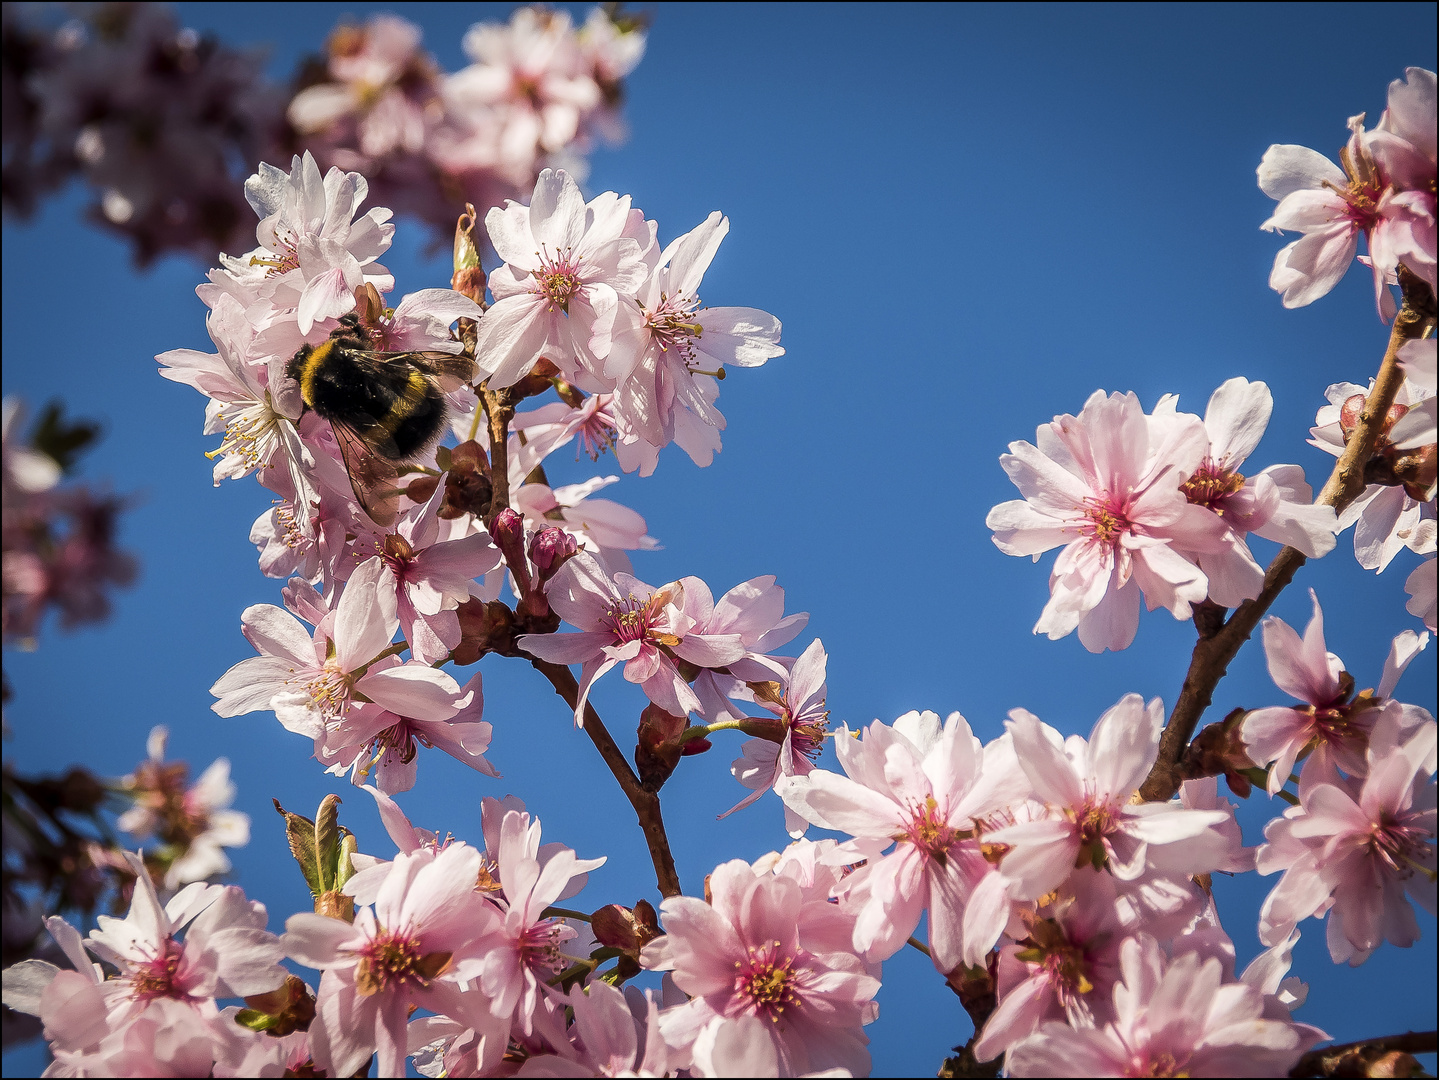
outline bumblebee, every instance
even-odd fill
[[[357,500],[374,523],[386,527],[397,518],[401,492],[398,466],[420,457],[440,439],[448,413],[445,394],[472,380],[476,370],[473,359],[442,352],[385,352],[372,349],[357,314],[345,314],[324,343],[302,346],[286,365],[286,374],[298,382],[304,405],[331,424]]]

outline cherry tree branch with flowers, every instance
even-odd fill
[[[1309,987],[1290,973],[1297,941],[1321,919],[1331,959],[1354,966],[1419,939],[1413,905],[1435,910],[1435,719],[1394,694],[1429,633],[1398,633],[1379,679],[1364,689],[1326,645],[1319,596],[1303,634],[1265,612],[1306,560],[1326,556],[1351,525],[1361,566],[1382,568],[1399,548],[1434,551],[1435,75],[1415,67],[1393,83],[1378,127],[1353,118],[1339,166],[1303,147],[1271,147],[1258,181],[1279,203],[1265,228],[1303,233],[1278,254],[1270,284],[1292,308],[1324,297],[1366,246],[1379,318],[1394,325],[1374,384],[1330,386],[1312,436],[1338,459],[1317,499],[1298,465],[1247,466],[1274,409],[1268,385],[1234,377],[1216,388],[1203,416],[1100,389],[999,459],[1022,497],[992,508],[986,521],[1001,552],[1034,557],[1059,548],[1035,631],[1098,651],[1126,649],[1139,631],[1140,601],[1195,623],[1199,637],[1176,707],[1123,692],[1082,737],[1015,707],[998,737],[982,742],[963,715],[916,710],[854,730],[831,722],[823,641],[786,650],[809,622],[768,574],[716,594],[697,575],[653,585],[636,576],[629,554],[657,546],[640,514],[600,494],[616,476],[553,487],[543,462],[571,442],[644,478],[673,444],[703,468],[721,447],[720,379],[784,356],[779,319],[759,308],[705,306],[700,288],[731,223],[719,210],[669,242],[626,193],[586,195],[560,156],[599,122],[643,48],[643,27],[610,11],[576,29],[566,14],[528,9],[465,35],[470,67],[447,77],[418,49],[418,30],[389,15],[335,33],[324,66],[288,101],[287,122],[316,141],[285,168],[262,159],[243,186],[256,246],[218,260],[198,289],[214,349],[162,352],[161,375],[202,393],[216,481],[254,476],[275,498],[249,534],[281,599],[244,608],[240,630],[252,650],[212,684],[219,717],[272,713],[325,770],[373,798],[394,853],[342,825],[333,793],[311,819],[276,806],[314,904],[271,933],[266,908],[233,885],[208,884],[224,845],[226,777],[207,772],[193,797],[165,766],[158,733],[125,828],[182,836],[188,849],[157,876],[138,853],[120,855],[136,881],[127,914],[82,930],[53,914],[44,923],[58,950],[6,969],[6,1004],[39,1020],[60,1073],[133,1075],[404,1074],[411,1064],[424,1075],[867,1075],[884,965],[908,945],[921,952],[971,1016],[975,1032],[947,1074],[1284,1076],[1410,1068],[1432,1032],[1319,1048],[1331,1035],[1296,1018]],[[491,654],[523,661],[544,676],[628,799],[644,836],[661,900],[578,905],[604,855],[584,856],[550,836],[519,798],[482,796],[479,837],[442,836],[413,824],[399,804],[436,748],[489,779],[513,734],[485,719],[482,672],[461,673]],[[744,792],[723,818],[775,793],[791,843],[756,859],[714,863],[698,895],[683,894],[658,795],[671,774],[732,731],[747,736],[729,770]],[[385,265],[398,208],[456,225],[451,286],[401,294]],[[1297,703],[1238,710],[1195,733],[1230,662],[1257,628],[1274,683]],[[1257,916],[1258,957],[1241,971],[1210,886],[1214,873],[1280,875]],[[607,675],[644,693],[632,758],[590,699]],[[1219,776],[1241,799],[1260,783],[1284,809],[1248,847]],[[109,220],[145,236],[138,188],[115,186]],[[1250,551],[1249,534],[1285,545],[1266,571]],[[1434,629],[1433,592],[1418,581],[1410,610]]]

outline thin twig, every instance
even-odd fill
[[[592,705],[586,702],[584,716],[584,728],[635,810],[646,839],[654,866],[659,890],[664,897],[678,896],[682,892],[661,814],[660,802],[657,794],[644,788]],[[547,678],[560,696],[574,709],[579,697],[579,686],[568,667],[532,658],[531,664]]]
[[[1439,1051],[1439,1031],[1411,1032],[1316,1049],[1306,1053],[1290,1071],[1289,1077],[1392,1075],[1408,1075],[1403,1073],[1370,1073],[1366,1067],[1384,1055],[1392,1053],[1419,1054]]]
[[[1201,717],[1212,701],[1213,692],[1237,652],[1306,559],[1302,552],[1286,545],[1266,569],[1263,589],[1257,598],[1243,602],[1217,631],[1198,640],[1178,699],[1163,733],[1158,758],[1139,792],[1145,801],[1166,801],[1177,792],[1181,781],[1179,764]],[[1405,376],[1397,361],[1398,350],[1408,341],[1419,338],[1434,317],[1434,299],[1426,284],[1413,279],[1401,268],[1405,302],[1396,318],[1384,358],[1355,429],[1316,502],[1342,513],[1365,489],[1364,472],[1383,431],[1385,417]]]

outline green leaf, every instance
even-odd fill
[[[320,805],[315,823],[313,840],[316,853],[321,893],[338,889],[337,873],[340,856],[341,836],[338,820],[338,808],[341,804],[339,797],[333,794],[325,795]]]
[[[277,800],[272,800],[277,810],[285,818],[287,838],[292,855],[298,864],[313,896],[317,899],[325,890],[322,886],[315,843],[316,830],[314,822],[300,815],[286,811]]]

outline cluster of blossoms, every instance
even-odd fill
[[[616,477],[551,489],[542,474],[544,457],[579,436],[597,453],[610,446],[629,468],[653,469],[659,449],[673,438],[705,465],[718,445],[714,379],[688,366],[703,347],[711,364],[753,365],[779,353],[777,320],[748,308],[697,309],[695,289],[728,225],[720,214],[660,252],[656,224],[611,192],[585,203],[567,173],[543,171],[530,208],[513,203],[488,215],[494,246],[519,261],[520,243],[563,254],[564,265],[504,266],[489,276],[496,299],[488,309],[454,289],[426,289],[385,306],[395,280],[378,261],[394,235],[387,209],[358,212],[368,190],[363,176],[332,169],[324,178],[308,153],[287,173],[266,165],[246,185],[257,214],[260,246],[242,257],[225,256],[199,289],[218,354],[178,350],[159,356],[165,377],[192,385],[208,397],[206,432],[225,434],[215,456],[215,480],[255,474],[278,498],[251,530],[266,575],[289,578],[282,607],[256,604],[241,615],[244,633],[260,655],[237,665],[215,684],[216,711],[225,717],[271,708],[285,728],[313,739],[317,759],[360,783],[373,772],[387,793],[413,786],[417,745],[437,746],[491,776],[479,673],[463,686],[436,665],[500,650],[485,619],[508,577],[524,620],[510,625],[510,637],[533,657],[586,664],[577,720],[593,680],[616,663],[667,713],[728,717],[728,694],[754,700],[747,681],[788,682],[787,662],[767,655],[803,628],[804,616],[783,616],[783,592],[767,577],[743,584],[716,602],[702,581],[689,577],[656,590],[630,577],[626,551],[654,546],[638,513],[591,495]],[[299,348],[324,341],[346,319],[377,349],[456,355],[473,348],[483,392],[459,385],[449,394],[459,446],[428,449],[398,499],[395,519],[379,525],[359,501],[334,429],[304,404],[303,391],[286,366]],[[554,388],[562,400],[514,417],[515,429],[485,451],[474,439],[483,419],[481,394],[522,396]],[[802,758],[817,751],[823,721],[784,714],[765,730],[776,744],[800,731]],[[622,346],[598,348],[622,318],[631,331]],[[580,635],[551,637],[555,614],[581,628]],[[490,505],[500,483],[510,490],[515,507]],[[652,422],[636,435],[627,403]],[[584,394],[608,369],[611,392]],[[473,336],[469,347],[450,329],[458,320]]]
[[[1365,131],[1363,113],[1349,119],[1350,137],[1339,153],[1342,169],[1314,150],[1296,145],[1274,145],[1266,152],[1258,170],[1259,187],[1279,203],[1262,228],[1273,231],[1293,230],[1305,234],[1279,252],[1269,284],[1283,294],[1285,307],[1305,306],[1330,292],[1354,261],[1360,235],[1365,238],[1379,313],[1387,322],[1396,315],[1393,287],[1406,274],[1427,286],[1431,296],[1439,286],[1436,258],[1436,178],[1439,174],[1439,156],[1436,152],[1436,75],[1422,68],[1408,68],[1404,79],[1390,83],[1386,108],[1374,130]],[[1381,572],[1403,547],[1429,557],[1408,575],[1409,611],[1435,630],[1436,344],[1431,336],[1403,344],[1398,356],[1405,377],[1387,413],[1378,444],[1365,469],[1366,489],[1339,517],[1340,530],[1355,524],[1354,551],[1362,567]],[[1310,443],[1338,457],[1344,451],[1373,386],[1339,383],[1325,390],[1329,405],[1319,410]]]
[[[193,880],[223,870],[230,789],[220,762],[191,790],[163,761],[163,736],[126,786],[135,802],[122,827],[184,849],[155,876],[132,854],[136,886],[127,919],[102,918],[88,937],[57,917],[45,923],[70,968],[35,959],[6,970],[6,1004],[41,1021],[60,1075],[356,1075],[376,1057],[379,1075],[487,1076],[866,1075],[883,962],[916,944],[965,1003],[989,997],[967,1051],[1014,1074],[1288,1076],[1327,1034],[1292,1017],[1308,990],[1288,969],[1306,919],[1323,916],[1334,961],[1361,964],[1384,942],[1406,948],[1419,936],[1411,902],[1435,910],[1436,720],[1392,694],[1429,634],[1400,633],[1376,688],[1361,690],[1326,647],[1319,605],[1303,638],[1276,618],[1262,627],[1271,675],[1300,704],[1236,711],[1166,762],[1164,703],[1127,693],[1082,738],[1019,708],[986,744],[959,713],[908,712],[891,723],[830,730],[825,646],[777,655],[808,623],[767,575],[715,595],[697,576],[652,586],[635,577],[627,552],[654,546],[639,514],[593,495],[617,477],[551,488],[543,462],[569,442],[647,476],[671,441],[704,466],[719,447],[718,377],[781,355],[779,322],[762,310],[700,307],[697,288],[729,225],[719,212],[668,245],[627,195],[584,196],[567,170],[541,167],[528,206],[510,200],[482,216],[498,268],[481,273],[474,206],[459,220],[452,289],[423,289],[389,305],[390,209],[362,210],[367,179],[304,154],[287,171],[263,164],[244,189],[260,221],[254,250],[222,259],[199,290],[217,353],[165,352],[162,374],[204,394],[216,481],[254,475],[276,498],[251,531],[265,575],[285,580],[282,604],[247,607],[241,629],[256,651],[213,684],[220,716],[266,711],[312,743],[315,759],[374,798],[397,855],[362,853],[328,795],[314,821],[283,811],[291,848],[316,901],[276,935],[241,889]],[[1260,597],[1266,575],[1248,545],[1251,532],[1315,558],[1354,520],[1361,564],[1381,569],[1400,547],[1433,550],[1433,343],[1413,332],[1402,351],[1406,395],[1375,430],[1365,389],[1336,387],[1314,440],[1339,452],[1362,430],[1372,494],[1315,502],[1298,465],[1241,473],[1273,411],[1268,386],[1235,378],[1217,388],[1202,419],[1166,396],[1147,414],[1134,394],[1097,394],[1000,460],[1024,496],[989,514],[998,547],[1017,556],[1062,547],[1037,631],[1117,650],[1134,640],[1141,597],[1183,619],[1204,609],[1206,641],[1232,629],[1223,612]],[[291,120],[336,133],[330,151],[399,185],[433,147],[472,145],[476,170],[523,158],[531,171],[594,123],[641,40],[597,17],[577,36],[564,16],[521,11],[507,29],[471,33],[472,69],[441,82],[406,23],[382,17],[332,40],[328,76],[297,97]],[[517,798],[482,799],[482,846],[414,827],[392,797],[416,786],[418,747],[436,747],[492,777],[480,674],[452,676],[487,654],[522,658],[550,679],[635,806],[665,899],[579,912],[563,907],[603,862],[551,841]],[[1377,275],[1406,289],[1395,340],[1423,289],[1433,318],[1433,243],[1433,75],[1412,69],[1375,133],[1354,125],[1346,192],[1345,266],[1365,230]],[[748,793],[728,814],[774,790],[793,841],[783,851],[715,866],[700,897],[681,895],[656,794],[678,765],[730,729],[751,736],[730,771]],[[380,451],[419,404],[320,402],[323,363],[353,364],[353,381],[386,362],[443,399],[455,446],[437,431],[410,457]],[[1283,873],[1259,916],[1262,954],[1242,971],[1209,889],[1210,873]],[[615,667],[646,696],[632,772],[590,702],[594,683]],[[1249,848],[1217,776],[1243,797],[1258,783],[1290,805]],[[1288,290],[1318,257],[1306,239],[1286,250],[1275,281]],[[1382,224],[1352,224],[1361,195],[1385,206]],[[1272,150],[1265,167],[1292,180],[1297,169]],[[321,973],[312,984],[279,966],[286,959]],[[1166,764],[1178,778],[1156,795],[1151,783]],[[558,400],[517,413],[520,402],[553,391]],[[619,988],[649,971],[660,989]],[[828,743],[843,772],[820,767]],[[440,373],[473,366],[471,383]]]
[[[75,454],[93,440],[96,429],[86,424],[64,424],[53,405],[27,437],[22,434],[24,415],[18,399],[6,398],[3,404],[3,426],[0,430],[0,491],[3,495],[3,626],[5,644],[33,641],[48,610],[58,611],[62,625],[68,628],[106,618],[110,608],[108,590],[131,583],[137,570],[134,558],[115,547],[115,532],[124,500],[79,484],[59,485]]]
[[[6,211],[28,216],[42,195],[80,174],[95,192],[92,221],[129,239],[141,264],[176,249],[205,260],[244,245],[249,211],[239,193],[233,162],[272,159],[308,147],[326,164],[365,174],[390,206],[445,230],[452,221],[451,207],[467,200],[485,208],[528,190],[542,165],[551,161],[582,167],[584,154],[597,138],[619,139],[623,80],[643,56],[645,36],[640,21],[596,9],[577,30],[566,13],[519,7],[508,24],[478,23],[464,37],[471,66],[447,75],[419,47],[419,28],[393,15],[378,15],[363,26],[343,24],[332,33],[325,58],[304,65],[293,89],[266,81],[260,52],[238,52],[175,22],[173,15],[155,3],[105,3],[87,7],[57,27],[44,14],[10,4],[4,12],[4,202]]]
[[[447,75],[421,47],[421,29],[400,17],[380,13],[361,25],[343,24],[330,36],[323,65],[317,65],[288,105],[287,118],[303,142],[323,164],[361,173],[369,179],[376,197],[399,212],[416,214],[442,231],[452,223],[451,207],[466,201],[486,207],[528,191],[541,167],[551,163],[575,169],[597,138],[616,140],[623,132],[618,113],[623,81],[643,56],[646,38],[640,21],[595,8],[577,29],[566,12],[524,7],[515,10],[508,24],[478,23],[463,36],[462,45],[471,65]]]

